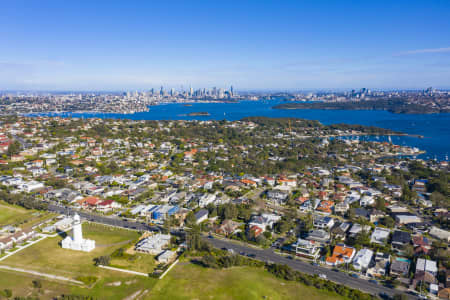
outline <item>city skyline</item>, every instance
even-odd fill
[[[83,3],[61,3],[54,0],[34,3],[15,1],[1,5],[2,47],[0,51],[0,90],[49,90],[97,91],[144,90],[163,85],[166,89],[185,87],[222,87],[237,86],[236,90],[310,90],[325,89],[348,90],[357,87],[369,87],[373,89],[424,89],[430,86],[440,89],[450,88],[447,78],[450,78],[450,3],[441,1],[408,1],[367,3],[347,5],[334,1],[307,3],[292,1],[259,3],[254,1],[221,3],[173,2],[171,6],[159,3],[138,3],[133,6],[109,2]]]

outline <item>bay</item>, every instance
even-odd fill
[[[150,107],[150,111],[131,114],[80,113],[58,113],[32,114],[36,115],[56,115],[64,117],[103,118],[112,118],[142,120],[236,120],[251,116],[282,117],[290,117],[317,120],[326,125],[340,123],[357,124],[380,127],[415,135],[422,135],[423,139],[411,136],[397,136],[391,138],[394,144],[416,147],[427,152],[419,158],[430,159],[447,160],[450,149],[450,114],[395,114],[385,111],[361,110],[287,110],[275,109],[271,107],[284,102],[277,100],[269,101],[242,101],[234,103],[191,103],[187,105],[180,103],[163,104]],[[208,112],[209,116],[188,116],[189,113]]]

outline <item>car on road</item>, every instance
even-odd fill
[[[351,273],[350,276],[355,278],[359,278],[359,276],[357,274],[353,273]]]
[[[369,282],[377,285],[379,284],[378,281],[372,279],[370,280],[369,281]]]
[[[249,254],[247,254],[247,256],[252,258],[256,257],[256,255],[251,253]]]
[[[327,276],[326,275],[322,273],[323,274],[319,274],[319,277],[323,279],[327,279]]]
[[[312,262],[311,265],[315,266],[319,266],[319,264],[315,262]]]
[[[293,259],[295,258],[291,255],[290,255],[288,256],[287,257],[287,258],[292,260]]]

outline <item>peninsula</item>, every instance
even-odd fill
[[[403,114],[421,114],[442,113],[446,113],[450,112],[449,106],[445,105],[425,105],[425,103],[413,103],[400,99],[385,99],[381,100],[359,101],[328,102],[319,102],[299,103],[297,102],[280,104],[273,107],[275,109],[315,109],[338,110],[385,110],[392,113]]]

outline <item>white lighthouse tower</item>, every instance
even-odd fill
[[[95,241],[93,240],[83,239],[82,230],[82,226],[80,218],[78,214],[75,214],[73,220],[73,237],[67,236],[62,242],[62,248],[67,249],[89,252],[95,249]]]
[[[82,229],[81,222],[80,218],[78,214],[75,214],[73,224],[73,241],[76,243],[81,243],[83,239],[82,233]]]

